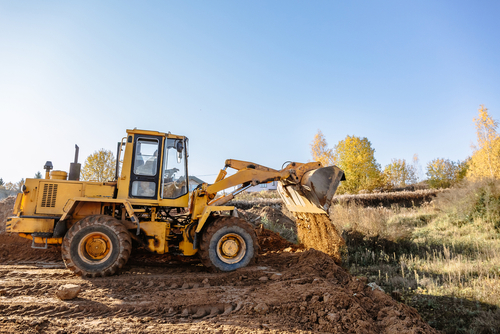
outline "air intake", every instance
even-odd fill
[[[44,184],[41,206],[42,207],[47,208],[51,208],[55,207],[57,192],[58,185],[56,184]]]

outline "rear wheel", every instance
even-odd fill
[[[62,257],[67,267],[78,275],[87,277],[106,276],[112,275],[126,263],[130,255],[132,246],[131,239],[126,228],[117,220],[109,216],[98,215],[84,218],[73,225],[63,239],[62,250]]]
[[[254,262],[258,249],[257,237],[252,226],[243,219],[234,217],[221,217],[211,223],[203,234],[200,246],[200,254],[202,262],[206,267],[219,271],[232,271],[246,266]]]

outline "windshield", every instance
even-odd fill
[[[162,198],[176,198],[186,194],[188,190],[187,180],[186,157],[187,148],[186,150],[184,139],[167,139],[166,141],[164,159],[162,187]]]

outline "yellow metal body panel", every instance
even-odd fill
[[[53,232],[54,228],[55,220],[53,219],[28,218],[27,218],[9,217],[9,219],[6,223],[6,232],[10,233],[13,232],[19,233],[20,232],[28,233],[41,232]]]
[[[186,235],[184,235],[184,240],[179,243],[179,248],[182,252],[184,256],[191,256],[196,254],[198,250],[197,249],[193,249],[193,243],[192,243],[188,240]]]
[[[82,196],[86,197],[95,198],[112,198],[114,194],[115,187],[114,186],[110,186],[106,184],[100,183],[84,183],[83,186],[83,191]]]
[[[151,251],[159,254],[163,254],[168,251],[168,244],[166,240],[167,223],[163,222],[156,222],[150,221],[152,222],[141,222],[140,225],[141,229],[145,232],[148,237],[154,237],[148,239],[147,249]]]
[[[29,179],[29,178],[25,180],[26,191],[22,194],[23,196],[21,201],[21,205],[19,211],[16,215],[31,215],[35,214],[37,199],[38,192],[40,181],[43,181],[43,179]]]
[[[21,207],[23,196],[23,194],[22,193],[18,193],[16,197],[15,204],[14,203],[13,213],[14,215],[18,215],[21,211]]]
[[[103,204],[123,204],[127,212],[134,222],[138,220],[134,213],[134,209],[132,207],[131,203],[126,200],[122,199],[102,198],[95,198],[77,197],[68,200],[63,209],[63,214],[60,220],[65,220],[69,216],[73,214],[78,207],[79,207],[80,203],[86,203],[87,206],[90,203],[95,203],[100,206]]]
[[[82,219],[88,216],[100,214],[102,213],[102,203],[98,202],[90,202],[84,201],[86,202],[80,201],[76,206],[73,212],[72,216],[73,220],[77,221]]]
[[[83,186],[81,182],[71,182],[60,180],[42,180],[39,185],[39,193],[37,201],[36,212],[38,214],[61,214],[64,206],[68,198],[79,197],[81,196]]]
[[[207,206],[203,211],[203,212],[198,222],[198,227],[197,225],[196,233],[199,233],[202,229],[205,223],[212,212],[217,211],[231,211],[235,209],[235,207],[233,206]]]
[[[47,244],[62,244],[63,238],[49,238],[35,237],[35,243],[40,244],[44,244],[47,240]],[[29,234],[19,233],[18,235],[21,237],[31,240],[33,240],[33,236]]]

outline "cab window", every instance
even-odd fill
[[[138,139],[136,146],[136,153],[134,165],[134,174],[138,175],[151,176],[157,175],[158,151],[159,144],[157,140],[145,139]]]

